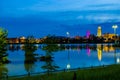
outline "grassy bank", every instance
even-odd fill
[[[76,73],[77,80],[119,80],[120,78],[120,65],[110,65],[112,66],[103,67],[88,69],[82,69],[82,70],[80,69],[76,71],[72,71],[61,72],[57,73],[52,73],[49,75],[46,74],[42,75],[29,76],[21,77],[17,78],[13,77],[8,78],[8,80],[73,80],[73,78],[74,72]]]

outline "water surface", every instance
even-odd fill
[[[1,73],[5,70],[7,70],[7,74],[10,76],[24,75],[25,74],[31,73],[44,72],[48,70],[50,68],[48,67],[53,67],[57,70],[65,70],[78,68],[82,68],[94,66],[100,66],[104,65],[119,64],[120,62],[120,48],[118,47],[113,47],[113,45],[111,44],[68,44],[60,45],[62,44],[48,45],[41,45],[36,44],[37,48],[37,50],[27,49],[29,50],[24,50],[23,47],[25,45],[21,44],[17,44],[13,45],[9,45],[8,48],[7,53],[9,54],[8,57],[8,58],[11,62],[12,63],[1,65],[0,66],[1,70],[3,70],[3,71],[0,71]],[[42,56],[51,56],[53,57],[51,61],[50,59],[46,61],[41,61],[39,57],[41,57]],[[54,67],[56,66],[60,68],[58,68]],[[55,69],[51,70],[54,71],[54,70]]]

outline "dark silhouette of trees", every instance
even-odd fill
[[[7,30],[6,30],[2,28],[0,28],[0,63],[9,63],[9,59],[8,61],[7,56],[9,54],[6,53],[7,49],[7,34],[8,34]]]

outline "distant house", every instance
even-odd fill
[[[81,39],[81,38],[82,37],[78,36],[73,37],[78,40]]]
[[[19,43],[19,38],[7,38],[8,43],[12,44],[13,43]]]
[[[23,35],[22,37],[19,38],[20,42],[18,43],[25,43],[26,39]]]
[[[102,35],[105,40],[105,42],[109,42],[113,40],[113,41],[117,39],[117,35],[115,34],[107,33]]]

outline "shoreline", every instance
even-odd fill
[[[107,80],[105,79],[110,80],[119,80],[120,76],[120,74],[118,74],[120,69],[120,64],[114,64],[112,65],[102,66],[89,68],[85,69],[80,69],[68,71],[55,72],[48,75],[46,74],[42,74],[28,75],[16,77],[9,77],[8,80],[25,80],[27,79],[34,80],[38,79],[43,80],[62,80],[60,79],[65,80],[72,80],[73,74],[74,73],[78,74],[77,75],[76,78],[77,76],[77,80],[84,80],[82,79],[87,80],[94,80],[92,79],[96,80],[100,79],[98,80]]]
[[[111,64],[113,65],[108,65],[94,66],[87,67],[79,68],[81,67],[69,69],[64,69],[52,71],[49,72],[51,73],[55,73],[64,72],[68,72],[80,70],[86,70],[99,68],[103,68],[114,65],[119,65],[117,64]],[[32,76],[39,75],[43,75],[48,72],[46,71],[42,72],[38,72],[32,73],[29,75]],[[28,74],[22,74],[24,75],[20,75],[8,76],[11,77],[17,77],[15,78],[19,77],[22,77],[29,76]]]
[[[116,44],[113,42],[105,42],[103,43],[46,43],[49,44]],[[10,44],[47,44],[45,43],[7,43]]]

